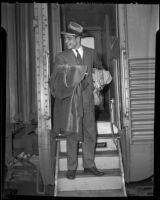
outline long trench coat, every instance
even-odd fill
[[[56,134],[60,133],[65,135],[72,133],[77,134],[77,140],[83,140],[83,116],[87,111],[91,117],[94,113],[94,101],[93,92],[94,88],[93,87],[92,72],[93,66],[102,69],[102,64],[98,58],[95,50],[88,48],[83,46],[83,66],[77,66],[77,61],[75,56],[72,50],[66,50],[61,53],[57,54],[55,58],[55,62],[53,70],[49,83],[50,83],[51,93],[55,99],[54,105],[53,120],[53,129]],[[81,83],[85,76],[85,85],[84,89],[81,84]],[[85,74],[87,70],[87,74],[86,78]],[[92,125],[95,126],[95,124]]]

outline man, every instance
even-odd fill
[[[94,161],[94,156],[96,140],[96,127],[95,123],[94,102],[93,91],[92,70],[93,66],[102,69],[102,65],[97,56],[95,50],[82,46],[81,45],[81,39],[83,32],[83,27],[75,22],[71,22],[68,26],[68,30],[65,32],[61,32],[64,36],[65,42],[67,49],[60,53],[56,55],[55,59],[55,63],[50,83],[52,93],[55,98],[54,111],[54,122],[53,124],[55,133],[60,133],[66,135],[67,145],[67,164],[68,170],[66,175],[68,179],[75,179],[76,171],[78,163],[78,158],[77,154],[78,142],[82,142],[83,161],[84,173],[92,174],[96,176],[101,176],[105,174],[96,168]]]

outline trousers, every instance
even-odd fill
[[[84,139],[82,143],[82,152],[83,166],[84,168],[88,168],[95,167],[94,156],[95,152],[96,136],[96,131],[95,116],[94,111],[90,112],[85,112],[84,110],[83,125],[83,129]],[[68,170],[76,170],[78,165],[78,142],[76,137],[75,134],[73,134],[67,136],[67,164]]]

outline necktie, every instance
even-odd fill
[[[81,55],[80,55],[78,50],[76,48],[77,57],[77,61],[78,65],[82,65],[82,60]]]
[[[81,56],[79,53],[79,52],[76,48],[77,57],[77,61],[78,65],[82,65],[83,64]],[[81,83],[83,89],[85,89],[87,87],[88,83],[86,78],[85,76]]]

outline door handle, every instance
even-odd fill
[[[114,112],[114,104],[115,100],[112,98],[110,101],[110,111],[111,119],[111,123],[113,123],[113,125],[115,121]]]

